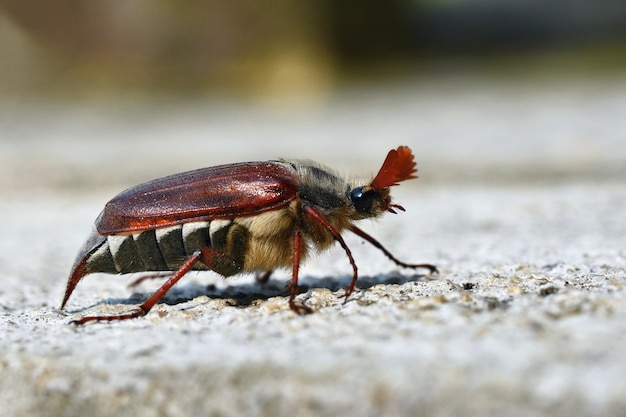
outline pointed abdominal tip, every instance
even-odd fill
[[[377,175],[372,181],[370,186],[375,189],[381,189],[399,184],[399,182],[417,177],[415,175],[417,171],[413,153],[408,146],[400,146],[396,149],[389,152]]]

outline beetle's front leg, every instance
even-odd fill
[[[409,264],[399,260],[388,250],[379,242],[375,238],[371,236],[361,229],[353,225],[349,225],[349,230],[367,241],[380,250],[391,260],[396,264],[403,267],[415,269],[419,268],[428,269],[430,274],[438,274],[439,272],[436,266],[429,264]]]

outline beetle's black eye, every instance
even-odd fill
[[[370,213],[372,209],[372,205],[376,197],[376,193],[373,190],[369,191],[363,192],[363,187],[359,187],[354,189],[350,193],[350,198],[356,210],[360,212],[366,213]]]

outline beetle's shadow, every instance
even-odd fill
[[[249,306],[259,301],[264,301],[274,297],[289,297],[289,286],[290,280],[271,279],[264,283],[258,282],[242,284],[237,284],[235,280],[231,285],[222,286],[218,287],[212,284],[206,285],[191,282],[176,286],[169,291],[159,302],[170,305],[175,305],[187,302],[201,296],[205,296],[211,299],[218,299],[227,300],[230,305],[238,307],[244,307]],[[403,275],[391,272],[391,273],[359,277],[355,292],[351,297],[358,297],[358,290],[366,290],[376,285],[399,285],[407,283],[428,280],[427,275],[419,274]],[[324,277],[318,278],[310,276],[304,276],[299,279],[298,294],[304,293],[312,289],[326,289],[343,295],[343,291],[348,287],[352,277],[347,275],[338,277]],[[107,304],[138,305],[147,300],[154,292],[144,291],[146,292],[135,292],[127,298],[108,298],[90,307],[74,311],[80,312],[96,306],[103,302]]]

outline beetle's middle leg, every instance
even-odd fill
[[[300,258],[300,253],[302,237],[302,232],[296,229],[293,233],[293,261],[292,280],[290,283],[290,287],[289,306],[291,310],[300,315],[309,314],[313,312],[311,308],[302,303],[299,303],[295,301],[298,289],[298,281]]]

